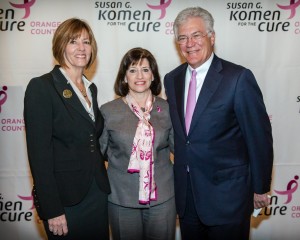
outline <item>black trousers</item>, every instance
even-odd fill
[[[66,240],[109,240],[108,210],[107,194],[101,191],[94,180],[87,195],[85,197],[79,204],[69,207],[65,207],[65,213],[67,221],[68,230],[68,234],[65,236],[52,235],[54,234],[49,231],[48,221],[44,221],[44,226],[49,240],[59,240],[57,239]]]
[[[230,224],[212,226],[208,226],[203,223],[198,216],[195,207],[195,202],[193,197],[190,179],[189,174],[188,175],[187,198],[186,203],[186,207],[184,216],[179,218],[181,234],[182,240],[243,240],[248,240],[250,231],[250,217],[245,219],[241,222],[238,222]],[[203,193],[203,197],[205,197],[205,193]]]

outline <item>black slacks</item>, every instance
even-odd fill
[[[223,225],[209,226],[205,225],[200,219],[196,211],[194,198],[193,197],[190,179],[189,174],[188,175],[187,198],[186,203],[186,207],[184,216],[179,218],[181,234],[182,240],[230,240],[248,240],[250,231],[250,217],[245,219],[241,222],[232,223]],[[203,197],[205,197],[205,193],[203,193]]]
[[[49,231],[48,221],[44,221],[44,226],[49,240],[59,240],[57,239],[66,240],[109,240],[108,210],[107,194],[101,191],[94,180],[90,188],[88,193],[83,200],[79,204],[69,207],[65,207],[65,213],[67,221],[68,230],[68,234],[65,236],[52,235],[54,234]]]

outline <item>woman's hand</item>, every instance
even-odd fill
[[[67,223],[65,215],[63,215],[50,219],[48,219],[49,230],[55,235],[60,235],[58,236],[65,235],[69,232],[68,231]]]

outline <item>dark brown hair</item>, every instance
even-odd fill
[[[154,79],[151,83],[150,88],[152,94],[156,96],[160,94],[162,86],[160,77],[158,67],[156,60],[152,54],[152,53],[145,49],[138,47],[136,48],[130,49],[123,57],[120,64],[117,76],[115,81],[114,88],[115,93],[120,96],[125,96],[128,94],[129,90],[128,84],[125,81],[126,72],[131,65],[135,65],[141,62],[142,59],[147,59],[149,62],[150,68],[153,74]]]
[[[91,58],[90,58],[89,62],[86,67],[87,68],[95,61],[97,54],[97,44],[93,33],[89,25],[84,21],[80,19],[74,18],[70,18],[72,19],[68,19],[60,24],[56,30],[53,37],[52,44],[52,48],[53,56],[62,67],[67,67],[66,63],[65,62],[64,53],[67,45],[71,39],[77,39],[81,34],[83,30],[86,30],[88,34],[92,50]]]

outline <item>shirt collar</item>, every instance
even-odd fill
[[[207,73],[210,66],[212,62],[214,55],[214,54],[213,52],[207,61],[202,64],[202,65],[195,69],[194,69],[189,65],[188,64],[188,68],[191,76],[193,70],[196,70],[197,74],[197,76],[202,75],[200,74],[205,74]]]
[[[82,80],[86,89],[88,89],[92,83],[92,82],[87,79],[83,74],[82,76]],[[71,81],[62,67],[59,68],[61,72],[62,72],[66,79],[68,84],[70,84],[70,80]]]

